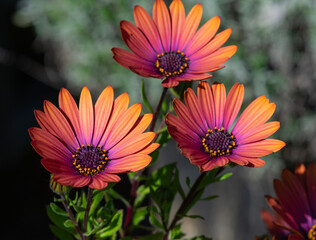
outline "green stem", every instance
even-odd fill
[[[89,213],[92,202],[93,195],[93,191],[92,189],[88,187],[87,203],[87,204],[84,217],[83,224],[83,232],[86,232],[87,228],[87,225]]]
[[[75,227],[75,229],[81,240],[85,240],[85,237],[84,237],[82,232],[79,226],[77,221],[76,221],[72,211],[71,210],[66,200],[64,195],[60,195],[60,196],[62,200],[63,205],[67,212],[70,219],[73,223]]]
[[[149,130],[149,131],[153,131],[160,112],[163,100],[167,92],[168,88],[164,88],[160,98],[160,100],[156,108],[153,118],[151,126]]]
[[[184,213],[187,208],[191,203],[194,198],[202,191],[204,191],[204,189],[197,190],[199,185],[207,174],[209,172],[202,172],[196,180],[186,197],[183,201],[181,205],[175,215],[174,218],[166,232],[163,239],[165,240],[169,240],[169,236],[168,238],[169,233],[176,225],[179,220],[183,217]],[[217,172],[214,177],[218,176],[224,169],[224,167],[221,167]]]
[[[134,205],[137,195],[137,190],[139,185],[139,181],[136,179],[140,176],[141,176],[144,170],[142,169],[143,170],[138,171],[134,178],[133,177],[129,202],[131,206],[128,206],[124,223],[123,236],[127,236],[128,234],[128,228],[132,221],[134,212]],[[157,105],[149,131],[153,131],[155,127],[161,108],[163,101],[164,98],[167,92],[168,88],[164,88],[161,95],[158,105]]]

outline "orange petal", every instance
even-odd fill
[[[29,133],[32,139],[32,140],[36,140],[44,143],[49,146],[53,146],[57,148],[58,150],[59,151],[63,153],[63,155],[67,156],[71,156],[72,154],[70,150],[57,138],[53,135],[48,132],[44,129],[36,128],[31,128],[30,130],[29,128]]]
[[[50,122],[51,126],[57,134],[58,137],[65,142],[70,149],[73,150],[78,146],[78,142],[72,129],[64,115],[60,112],[58,108],[48,101],[44,101],[44,107],[45,115],[50,118]]]
[[[218,49],[219,48],[227,41],[231,34],[232,30],[233,29],[229,28],[216,35],[210,42],[198,51],[196,52],[191,56],[190,55],[190,60],[194,60],[208,56]]]
[[[161,85],[166,88],[171,88],[176,86],[180,83],[179,82],[176,78],[172,77],[169,77],[167,78],[163,81]]]
[[[203,117],[202,112],[201,112],[199,107],[197,98],[195,94],[191,88],[189,88],[185,91],[184,96],[185,104],[187,107],[190,113],[190,114],[194,120],[200,128],[202,132],[206,133],[208,129],[208,126],[206,121]]]
[[[156,26],[152,19],[145,9],[140,6],[135,6],[134,11],[134,16],[135,22],[138,28],[140,28],[144,34],[148,39],[150,43],[154,49],[156,53],[160,53],[159,54],[163,52],[163,48],[161,42],[160,36]]]
[[[109,134],[107,141],[105,145],[105,149],[109,149],[111,148],[121,140],[131,129],[138,118],[141,112],[141,104],[134,104],[121,115],[113,126]]]
[[[190,56],[203,47],[213,38],[217,31],[220,25],[220,18],[217,16],[211,19],[200,28],[193,38],[189,43],[186,48],[186,56]]]
[[[164,49],[167,53],[170,49],[171,45],[171,24],[170,19],[171,17],[168,9],[163,0],[156,0],[153,7],[153,19],[156,25],[159,32]]]
[[[170,9],[172,32],[171,37],[172,35],[171,50],[176,51],[178,50],[179,43],[182,36],[183,28],[184,28],[185,16],[185,10],[183,4],[181,0],[173,0],[169,8]]]
[[[224,120],[223,127],[227,130],[229,129],[231,125],[234,121],[239,111],[243,101],[244,95],[244,88],[243,84],[236,83],[231,89],[229,93],[228,94],[225,106],[224,115]]]
[[[82,187],[88,185],[91,180],[91,177],[89,176],[78,175],[72,174],[74,175],[67,175],[62,173],[60,174],[54,174],[53,179],[56,182],[63,185],[75,187]]]
[[[285,143],[282,141],[274,139],[265,139],[258,142],[243,145],[239,146],[235,149],[234,148],[234,153],[235,153],[242,156],[249,157],[261,157],[278,151],[285,146]]]
[[[144,168],[150,163],[152,158],[148,155],[142,154],[133,154],[135,155],[131,155],[115,160],[110,160],[107,166],[106,172],[111,173],[120,173],[137,171]]]
[[[272,122],[271,122],[261,125],[260,125],[255,128],[248,131],[238,139],[238,145],[246,144],[249,143],[259,141],[266,138],[270,136],[278,130],[280,126],[280,123],[276,121]]]
[[[223,120],[223,117],[226,100],[226,90],[224,84],[223,84],[216,83],[212,84],[212,92],[214,99],[215,125],[217,128],[221,128]]]
[[[210,87],[208,83],[204,81],[200,81],[198,87],[197,93],[200,109],[201,107],[201,111],[204,115],[204,118],[207,122],[210,129],[213,129],[215,126],[215,115],[214,102],[212,92]]]
[[[107,187],[108,183],[101,180],[101,177],[100,179],[97,175],[96,177],[92,177],[91,183],[89,184],[89,188],[93,189],[97,189],[99,190],[103,189]]]
[[[72,125],[74,129],[76,135],[78,139],[81,139],[81,133],[79,119],[79,112],[78,107],[76,103],[71,95],[67,89],[63,88],[60,90],[59,97],[59,106],[62,111],[66,114]]]
[[[71,163],[70,158],[71,158],[71,154],[68,152],[61,151],[59,148],[54,145],[48,145],[45,143],[38,140],[35,140],[31,142],[31,144],[38,154],[44,158],[47,158],[60,161],[66,163],[63,165],[69,164]]]
[[[222,156],[220,157],[219,157],[215,159],[210,159],[206,164],[202,165],[200,171],[210,171],[216,167],[219,166],[225,166],[229,161],[227,157]]]
[[[192,131],[197,133],[198,135],[203,136],[205,135],[205,132],[202,130],[201,129],[195,121],[193,117],[190,113],[187,108],[178,98],[174,99],[173,104],[174,109],[178,117],[182,120],[186,127],[191,129]]]
[[[127,21],[121,21],[120,26],[122,37],[127,46],[138,56],[141,58],[148,60],[152,62],[155,62],[157,53],[154,50],[142,32],[136,27],[131,23]]]
[[[95,146],[98,145],[101,138],[104,132],[106,127],[109,120],[110,114],[111,114],[114,100],[114,94],[113,89],[110,85],[108,87],[104,89],[102,93],[100,95],[95,105],[95,120],[94,131],[93,140],[92,142]]]
[[[79,108],[80,124],[82,132],[83,138],[81,143],[86,144],[86,145],[91,143],[93,133],[94,121],[94,113],[92,100],[91,95],[87,87],[86,86],[82,89],[79,102]]]
[[[104,134],[99,144],[103,147],[105,143],[108,137],[108,136],[112,129],[115,125],[117,121],[117,119],[121,117],[124,111],[125,112],[127,110],[129,102],[129,98],[128,93],[124,93],[115,99],[112,112],[108,125]]]
[[[236,124],[233,129],[233,134],[237,136],[237,138],[249,130],[264,123],[268,120],[270,119],[274,112],[276,107],[274,103],[269,104],[269,100],[264,96],[262,96],[253,101],[244,111],[239,118],[236,123]]]
[[[180,37],[179,47],[178,47],[180,51],[184,51],[185,48],[188,43],[193,37],[199,25],[202,15],[203,9],[201,4],[196,4],[191,10],[187,16],[185,20],[184,27],[182,35],[181,39]]]
[[[140,154],[150,154],[157,149],[160,145],[159,143],[153,143],[149,145],[145,148],[139,152],[137,153]]]
[[[112,148],[109,152],[109,158],[112,159],[120,158],[129,155],[133,154],[139,151],[149,144],[154,138],[156,134],[153,132],[147,132],[136,136],[132,139],[130,139],[127,141],[124,139]]]

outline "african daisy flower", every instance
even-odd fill
[[[266,163],[259,158],[277,151],[281,149],[286,143],[275,139],[265,139],[278,130],[280,125],[277,121],[265,123],[274,113],[276,106],[263,96],[258,98],[247,107],[236,122],[234,126],[233,125],[242,103],[244,95],[244,86],[240,84],[236,83],[232,88],[227,96],[224,84],[215,83],[210,87],[207,82],[201,81],[198,86],[197,97],[190,87],[184,94],[185,105],[178,98],[173,101],[174,110],[177,115],[168,114],[166,118],[167,129],[172,138],[177,142],[182,154],[190,159],[191,163],[198,166],[201,171],[208,171],[217,166],[223,166],[230,162],[251,167],[258,167],[262,166]]]
[[[231,34],[231,28],[227,29],[219,34],[215,35],[220,25],[220,18],[216,17],[212,18],[197,31],[202,15],[202,8],[201,4],[195,5],[186,17],[185,10],[181,0],[174,0],[168,9],[163,0],[156,0],[154,4],[152,13],[153,18],[140,6],[134,7],[134,15],[136,26],[127,21],[122,21],[120,24],[121,35],[125,43],[133,53],[119,48],[113,48],[114,58],[120,65],[131,70],[144,77],[150,77],[162,79],[165,78],[162,84],[165,88],[170,88],[178,85],[180,81],[200,80],[212,77],[208,72],[215,71],[225,66],[220,66],[228,60],[237,50],[237,46],[229,46],[220,48],[227,40]]]
[[[127,92],[114,99],[113,87],[109,86],[100,95],[94,107],[90,93],[87,87],[84,87],[81,93],[79,104],[79,108],[70,94],[65,88],[61,89],[59,96],[59,109],[48,101],[44,101],[44,112],[35,109],[35,116],[41,128],[30,128],[29,132],[32,139],[32,147],[44,158],[40,161],[46,169],[53,174],[53,180],[60,184],[75,187],[82,187],[87,185],[91,188],[98,189],[106,188],[108,182],[116,182],[120,181],[120,177],[115,174],[119,173],[137,171],[147,166],[150,162],[152,158],[148,155],[160,145],[156,143],[151,143],[156,134],[152,132],[143,133],[150,123],[152,119],[152,114],[147,114],[140,116],[141,110],[141,104],[135,104],[128,108],[129,98]]]
[[[285,168],[281,174],[282,180],[274,179],[274,189],[276,194],[276,198],[270,196],[266,196],[266,199],[269,205],[275,212],[276,216],[272,216],[268,211],[264,210],[262,212],[262,218],[265,220],[267,227],[271,233],[276,236],[276,240],[316,240],[316,164],[310,164],[307,170],[303,164],[297,164],[294,174]]]

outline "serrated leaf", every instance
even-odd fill
[[[142,84],[141,88],[142,98],[144,104],[150,113],[153,113],[154,112],[153,109],[150,104],[147,97],[145,90],[144,80],[142,80]]]
[[[55,213],[58,215],[59,215],[63,216],[68,217],[68,213],[64,210],[62,209],[54,203],[50,203],[50,207],[54,212]]]
[[[74,240],[74,237],[73,239],[72,235],[65,231],[55,226],[50,224],[49,227],[53,233],[58,239],[63,240]]]
[[[112,236],[120,229],[122,225],[122,221],[123,211],[121,210],[119,210],[112,218],[108,226],[104,227],[102,230],[97,233],[98,237],[103,238],[104,238]]]

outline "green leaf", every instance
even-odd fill
[[[190,182],[190,178],[188,177],[186,177],[186,186],[187,184],[188,188],[191,188]]]
[[[63,230],[64,230],[70,233],[71,234],[75,234],[75,229],[71,228],[68,228],[64,226],[64,222],[68,220],[69,220],[69,218],[65,216],[61,216],[61,215],[55,213],[52,209],[50,205],[46,207],[47,213],[47,214],[49,218],[55,225]]]
[[[194,219],[198,218],[204,220],[204,217],[203,217],[199,215],[184,215],[184,217],[186,217]]]
[[[136,239],[140,240],[161,240],[163,238],[164,234],[161,232],[153,234],[152,234],[145,236],[143,236]]]
[[[208,197],[199,199],[202,201],[207,201],[212,200],[220,196],[216,195],[213,195]]]
[[[122,224],[123,211],[121,210],[119,210],[112,218],[108,226],[104,227],[102,230],[97,233],[98,237],[103,238],[109,237],[112,236],[121,228]]]
[[[142,84],[141,88],[142,98],[144,104],[147,108],[150,113],[153,113],[154,112],[153,109],[150,104],[146,95],[144,83],[144,80],[142,80]]]
[[[90,208],[89,215],[93,215],[95,211],[99,205],[103,198],[104,194],[104,190],[100,190],[102,191],[96,191],[93,193],[93,197],[91,206]]]
[[[51,224],[50,223],[49,227],[53,233],[58,239],[63,240],[74,240],[74,239],[71,234],[70,234],[63,230]]]
[[[54,213],[56,213],[58,215],[68,217],[68,213],[64,210],[62,209],[54,203],[50,203],[50,207]]]
[[[179,193],[183,200],[184,198],[185,200],[185,194],[182,187],[180,183],[179,176],[179,172],[177,168],[175,168],[174,183],[175,188],[177,189]]]
[[[134,211],[133,220],[132,218],[132,223],[135,227],[136,226],[143,220],[144,220],[148,212],[147,209],[146,205],[145,207],[139,208],[138,208]]]
[[[222,181],[225,180],[233,175],[233,173],[227,173],[223,175],[218,178],[218,181]]]
[[[157,227],[163,230],[165,230],[163,226],[156,217],[155,215],[155,211],[157,213],[158,211],[156,207],[154,206],[149,206],[148,209],[149,215],[149,219],[152,225]]]
[[[170,232],[169,235],[169,239],[182,239],[183,235],[184,237],[185,235],[181,230],[181,224],[176,225]]]
[[[64,222],[64,226],[67,228],[75,228],[75,227],[73,223],[70,219],[68,219]]]
[[[200,235],[202,236],[194,237],[186,240],[212,240],[212,238],[205,237],[204,235]]]
[[[145,185],[140,185],[137,190],[137,197],[136,197],[134,205],[136,209],[139,206],[150,192],[150,191],[149,187],[143,186]]]

